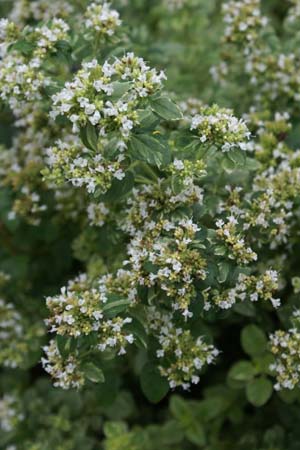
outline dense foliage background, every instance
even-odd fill
[[[299,450],[300,390],[299,254],[300,182],[299,122],[300,80],[300,2],[296,0],[116,0],[111,3],[80,0],[1,1],[0,46],[0,140],[0,342],[0,448],[6,450],[195,450]]]

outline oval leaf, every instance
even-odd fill
[[[133,158],[144,161],[151,165],[155,165],[159,167],[168,164],[170,161],[170,153],[167,147],[166,147],[160,142],[156,139],[147,135],[141,134],[132,137],[129,145],[129,149]]]
[[[271,381],[264,377],[261,377],[254,380],[247,385],[246,389],[246,393],[248,401],[253,405],[257,407],[263,406],[270,398],[272,394],[273,387]]]
[[[166,120],[177,120],[182,118],[183,116],[181,111],[179,107],[171,100],[167,97],[163,96],[151,101],[151,106],[153,111],[162,118]]]
[[[248,361],[239,361],[231,367],[231,368],[228,375],[229,377],[236,381],[247,381],[252,380],[256,373],[255,367]]]
[[[266,351],[267,347],[267,339],[264,332],[257,326],[253,324],[247,326],[242,330],[241,337],[241,345],[245,352],[251,356],[258,356],[262,354]]]
[[[87,379],[95,383],[103,383],[105,380],[105,378],[102,370],[94,364],[91,362],[87,363],[86,363],[83,368],[84,373]]]
[[[150,364],[146,364],[142,370],[140,378],[141,388],[144,394],[149,401],[153,403],[157,403],[161,401],[165,397],[169,390],[169,385],[166,379],[161,376],[158,369]]]

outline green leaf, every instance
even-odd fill
[[[253,303],[249,301],[244,301],[244,302],[233,305],[233,310],[237,313],[243,316],[248,317],[253,317],[256,315],[256,311],[255,307]]]
[[[206,444],[205,432],[203,426],[198,422],[193,422],[193,423],[189,425],[185,431],[185,434],[188,440],[192,443],[198,446],[198,445],[202,446]]]
[[[9,51],[18,51],[26,56],[30,55],[33,51],[35,47],[36,46],[32,43],[24,39],[25,40],[20,40],[13,44],[9,47]]]
[[[113,422],[107,422],[104,424],[103,431],[106,437],[109,438],[113,438],[117,436],[121,436],[127,432],[127,426],[125,422],[119,421],[115,421]]]
[[[230,270],[230,266],[229,264],[225,262],[222,262],[218,264],[219,273],[218,277],[218,281],[221,283],[224,283],[226,280],[229,274]]]
[[[246,155],[245,157],[245,152],[239,149],[235,148],[227,152],[226,155],[236,166],[243,166],[245,165]]]
[[[248,381],[252,380],[256,373],[255,367],[253,366],[251,362],[247,361],[239,361],[231,367],[228,374],[229,378],[230,378],[236,381]]]
[[[144,349],[146,349],[148,344],[147,342],[148,340],[148,336],[146,331],[144,327],[140,321],[135,318],[133,318],[131,323],[125,325],[125,329],[132,333],[135,339],[135,343],[140,347]]]
[[[103,310],[107,316],[112,317],[113,317],[127,309],[128,306],[132,303],[131,300],[122,298],[117,295],[113,294],[109,294],[107,302],[103,305]]]
[[[168,164],[170,161],[170,153],[169,149],[156,139],[152,137],[145,134],[139,134],[141,135],[136,135],[131,138],[129,146],[129,150],[133,158],[144,161],[151,165],[155,165],[159,167]]]
[[[147,131],[154,130],[157,125],[158,125],[160,120],[157,116],[157,115],[153,113],[153,111],[148,108],[148,109],[138,111],[138,120],[140,125],[139,128],[143,133]]]
[[[204,400],[198,402],[196,407],[197,411],[197,416],[201,417],[202,421],[209,421],[214,419],[219,416],[227,409],[230,404],[226,398],[220,396],[216,397],[210,396],[212,397],[207,398]]]
[[[151,107],[154,112],[162,118],[166,120],[177,120],[182,118],[183,116],[181,111],[179,107],[171,100],[167,97],[166,96],[162,96],[154,100],[151,100]]]
[[[217,256],[224,256],[226,254],[227,250],[228,249],[224,246],[222,245],[218,245],[214,247],[214,254]]]
[[[278,391],[277,394],[283,402],[288,404],[292,404],[299,399],[299,390],[298,388],[294,388],[293,390],[286,389]]]
[[[74,338],[72,338],[60,335],[56,335],[56,342],[59,352],[63,358],[67,357],[71,352],[75,350],[76,346],[76,342]]]
[[[241,344],[244,351],[251,356],[258,356],[262,354],[266,351],[267,347],[267,339],[264,332],[257,326],[253,324],[247,326],[242,330],[241,337]]]
[[[159,436],[160,445],[168,445],[177,444],[181,442],[184,436],[183,437],[183,432],[179,426],[178,428],[178,422],[175,420],[171,420],[167,422],[162,426],[159,426],[159,433],[154,433]]]
[[[236,165],[234,161],[228,157],[227,153],[225,153],[221,159],[221,166],[227,173],[231,173],[232,172],[236,169]]]
[[[97,151],[98,149],[98,138],[97,134],[96,129],[92,124],[88,123],[87,123],[86,127],[80,129],[80,137],[84,145],[88,148],[92,150]]]
[[[132,416],[136,411],[136,407],[132,395],[129,391],[124,391],[120,391],[115,400],[111,405],[105,408],[105,415],[110,418],[114,420],[124,420]]]
[[[113,88],[113,92],[110,98],[113,100],[119,99],[120,98],[129,90],[132,85],[132,82],[122,82],[116,81],[112,83]]]
[[[174,417],[176,418],[183,429],[186,437],[189,441],[197,445],[204,445],[206,440],[205,435],[204,429],[200,421],[196,417],[193,411],[187,401],[178,396],[173,396],[170,401],[170,409]]]
[[[260,373],[262,373],[270,375],[274,375],[273,371],[269,367],[274,364],[275,358],[273,354],[266,352],[258,356],[252,357],[253,362],[257,368]]]
[[[261,168],[261,163],[255,159],[254,158],[246,157],[245,163],[245,167],[244,168],[251,171],[255,171]]]
[[[174,417],[184,426],[188,424],[191,412],[188,403],[182,398],[177,395],[173,395],[170,400],[170,410]]]
[[[72,47],[68,41],[62,40],[60,40],[56,42],[55,46],[57,50],[63,52],[61,53],[67,54],[71,52],[72,51]]]
[[[84,373],[87,379],[95,383],[103,383],[105,380],[104,374],[102,370],[94,364],[91,362],[87,363],[86,363],[83,368]]]
[[[254,380],[247,384],[246,391],[246,395],[249,402],[253,405],[259,407],[264,405],[270,398],[272,394],[273,389],[271,381],[264,377],[261,377]]]
[[[132,189],[134,185],[134,176],[131,171],[127,171],[124,178],[121,180],[114,179],[110,188],[105,194],[105,196],[103,197],[105,201],[113,201],[118,200],[132,190]]]
[[[167,394],[169,390],[169,385],[166,379],[161,376],[157,367],[153,366],[148,363],[143,367],[140,378],[141,388],[144,394],[148,400],[152,403],[159,403]]]

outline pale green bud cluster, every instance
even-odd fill
[[[170,166],[170,173],[178,180],[182,181],[184,185],[190,185],[195,178],[195,181],[208,173],[205,170],[206,166],[204,162],[200,160],[195,161],[187,160],[175,159],[173,163]]]
[[[13,42],[17,39],[19,35],[19,31],[18,28],[15,23],[9,21],[8,19],[4,18],[0,19],[0,42],[2,45],[5,44],[9,44]]]

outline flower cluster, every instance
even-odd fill
[[[279,162],[276,168],[271,167],[255,178],[253,187],[254,197],[250,208],[244,215],[246,222],[245,227],[257,227],[272,236],[272,240],[269,248],[274,249],[283,243],[287,243],[289,234],[292,227],[295,226],[295,218],[293,212],[297,207],[296,200],[299,194],[300,167],[299,152],[284,153],[279,151],[278,148],[273,153]],[[281,186],[285,186],[284,191]]]
[[[32,103],[42,98],[41,91],[50,84],[50,77],[46,76],[42,68],[43,62],[51,52],[56,51],[55,45],[58,41],[67,39],[67,33],[70,27],[61,19],[55,19],[48,25],[44,25],[39,28],[26,27],[24,40],[27,51],[25,56],[21,51],[15,50],[8,52],[4,52],[3,58],[0,63],[0,76],[1,98],[3,101],[8,102],[12,110],[18,110],[20,106],[20,102]],[[13,28],[15,25],[7,25],[5,21],[5,30]],[[5,31],[6,39],[12,39]]]
[[[187,4],[188,4],[189,0],[164,0],[165,5],[171,12],[177,11],[181,9]]]
[[[13,42],[18,38],[19,32],[19,31],[15,23],[9,21],[8,19],[4,18],[0,19],[0,42],[3,46],[4,43],[10,44],[9,43]]]
[[[190,97],[185,100],[180,101],[180,106],[182,113],[183,111],[184,119],[185,121],[189,121],[191,118],[197,114],[199,114],[204,105],[203,101],[197,98],[193,97]]]
[[[89,123],[98,128],[102,137],[109,137],[114,134],[121,140],[117,144],[118,149],[123,149],[132,129],[138,122],[138,116],[136,111],[139,107],[141,101],[161,88],[162,81],[165,77],[163,72],[158,73],[155,69],[151,69],[142,58],[138,58],[132,53],[128,53],[123,57],[112,62],[106,61],[102,66],[95,60],[83,64],[73,81],[66,84],[63,90],[53,96],[53,108],[52,117],[63,115],[69,118],[75,131]]]
[[[52,376],[54,380],[54,386],[59,387],[63,389],[75,388],[79,388],[83,385],[85,380],[83,371],[80,368],[78,360],[76,357],[76,354],[71,354],[66,358],[62,358],[58,349],[55,341],[51,340],[47,346],[44,346],[45,357],[41,360],[44,370]]]
[[[191,384],[198,384],[200,380],[199,373],[205,366],[214,362],[219,352],[214,346],[204,342],[203,338],[199,337],[195,339],[191,334],[190,330],[185,330],[180,327],[176,327],[172,320],[172,316],[166,313],[161,315],[157,311],[152,310],[152,320],[149,327],[157,334],[159,345],[156,355],[160,363],[159,367],[161,374],[167,378],[171,388],[182,386],[185,390],[190,388]]]
[[[67,82],[63,90],[52,96],[53,104],[52,118],[62,115],[66,116],[73,125],[73,132],[84,131],[89,149],[83,148],[81,144],[75,145],[71,140],[67,143],[58,142],[56,147],[52,147],[48,152],[50,169],[44,171],[44,175],[50,180],[61,182],[65,179],[72,182],[75,186],[86,186],[88,192],[93,193],[97,187],[99,191],[105,192],[110,186],[113,178],[122,180],[125,175],[121,164],[125,157],[124,153],[133,128],[139,124],[138,109],[143,107],[146,98],[159,90],[165,77],[163,72],[158,72],[146,65],[143,59],[135,57],[133,53],[129,53],[111,63],[107,61],[101,66],[96,60],[84,63],[72,82]],[[111,143],[114,148],[114,156],[111,155]]]
[[[119,13],[115,10],[111,9],[111,5],[105,1],[99,4],[95,3],[91,3],[88,7],[85,13],[85,25],[87,29],[95,30],[96,33],[102,36],[112,36],[115,32],[117,27],[121,26],[121,21],[119,17]]]
[[[137,275],[131,271],[122,269],[118,269],[116,273],[112,274],[107,274],[101,277],[98,281],[99,290],[102,303],[105,303],[109,301],[109,296],[112,295],[112,297],[116,296],[122,298],[126,298],[132,306],[138,302],[137,291]]]
[[[37,47],[33,53],[33,57],[38,59],[42,59],[46,57],[48,53],[53,51],[55,49],[55,45],[58,41],[67,40],[68,32],[70,28],[68,24],[64,21],[62,19],[54,18],[51,22],[49,26],[43,24],[40,28],[38,27],[32,28],[29,38],[31,40],[35,43]]]
[[[247,117],[251,123],[250,125],[258,136],[257,141],[251,142],[251,150],[255,156],[255,161],[259,161],[256,174],[253,178],[251,188],[247,193],[237,186],[232,189],[228,187],[230,192],[226,206],[222,205],[219,209],[234,217],[239,223],[240,232],[246,233],[249,243],[257,246],[258,236],[266,242],[270,249],[274,250],[279,246],[288,243],[291,232],[295,229],[297,220],[296,218],[299,210],[297,199],[299,195],[299,163],[299,151],[289,148],[283,139],[289,132],[291,128],[288,113],[276,113],[274,118],[271,118],[263,112],[252,111]]]
[[[300,354],[299,349],[300,337],[300,333],[297,328],[292,328],[287,331],[278,330],[273,334],[270,337],[271,350],[275,357],[275,361],[270,367],[276,374],[277,383],[274,386],[276,390],[287,389],[293,389],[300,384]]]
[[[20,412],[20,408],[18,404],[18,400],[17,397],[11,394],[7,394],[3,396],[5,397],[0,398],[0,429],[3,433],[7,433],[12,432],[18,423],[24,421],[24,415]]]
[[[257,141],[252,141],[252,150],[255,154],[255,158],[261,163],[263,168],[276,167],[278,164],[278,156],[284,152],[285,153],[289,154],[290,152],[283,140],[291,130],[292,126],[290,122],[290,116],[288,112],[276,112],[272,118],[269,113],[264,111],[260,112],[252,108],[249,114],[246,115],[246,119],[253,130],[257,137]]]
[[[69,282],[68,286],[61,289],[60,295],[53,297],[48,297],[46,300],[47,306],[51,314],[51,318],[47,320],[47,324],[50,328],[50,332],[55,332],[61,335],[67,335],[77,337],[83,334],[87,335],[94,331],[98,331],[101,325],[101,320],[103,317],[103,308],[100,301],[100,293],[95,289],[88,289],[85,285],[87,277],[83,275],[78,278]]]
[[[220,108],[216,105],[211,107],[205,106],[201,108],[199,114],[196,114],[192,119],[191,126],[191,130],[196,130],[201,142],[220,146],[223,152],[226,152],[234,148],[239,148],[243,150],[246,148],[246,144],[250,136],[250,133],[245,122],[241,119],[236,118],[231,110],[224,108]]]
[[[300,97],[300,83],[298,75],[300,62],[298,57],[293,53],[286,54],[282,53],[270,55],[266,49],[254,49],[249,55],[245,63],[245,72],[249,77],[250,84],[257,90],[256,101],[263,104],[270,102],[281,101],[282,97],[292,100],[298,101]]]
[[[103,226],[107,217],[109,213],[109,210],[102,201],[98,203],[90,203],[87,210],[89,222],[91,226],[99,226],[99,227]]]
[[[220,293],[216,291],[208,289],[204,294],[205,302],[205,309],[208,310],[213,306],[223,309],[230,309],[234,304],[248,300],[252,302],[256,302],[260,300],[271,303],[274,308],[278,308],[280,305],[280,299],[272,297],[278,289],[278,273],[273,270],[267,270],[266,272],[259,276],[251,275],[239,274],[238,281],[235,287]]]
[[[157,239],[149,256],[149,261],[153,264],[156,269],[145,278],[145,284],[150,286],[156,284],[166,295],[171,301],[172,306],[175,310],[179,310],[186,316],[190,316],[189,307],[191,302],[196,296],[196,292],[193,283],[196,280],[202,280],[206,278],[206,260],[197,249],[193,249],[189,244],[195,239],[195,235],[199,229],[192,221],[187,221],[182,220],[176,225],[167,222],[163,225],[170,231],[171,237],[163,239]]]
[[[241,1],[230,1],[223,4],[222,7],[224,17],[223,19],[226,25],[225,32],[225,38],[228,42],[241,43],[244,45],[254,44],[261,29],[265,27],[268,23],[268,17],[262,16],[260,8],[261,0],[243,0]]]
[[[74,7],[71,2],[62,0],[52,0],[50,4],[47,0],[17,0],[13,2],[13,7],[11,11],[9,16],[12,21],[18,24],[23,25],[33,20],[38,21],[42,21],[47,22],[55,17],[64,19],[68,17],[74,11]]]
[[[289,1],[291,4],[286,17],[286,22],[288,25],[297,23],[300,17],[300,4],[299,0],[289,0]]]
[[[232,215],[227,217],[227,222],[221,219],[217,220],[216,224],[217,228],[216,233],[218,237],[224,242],[229,253],[229,258],[236,260],[240,264],[249,264],[249,263],[257,260],[257,254],[246,244],[245,240],[240,231],[238,227],[239,222],[235,216]]]
[[[244,0],[242,1],[231,1],[223,5],[223,18],[226,26],[224,40],[226,47],[219,65],[210,69],[216,82],[222,81],[226,86],[226,77],[246,76],[248,80],[248,86],[252,93],[252,103],[264,108],[278,104],[280,110],[284,104],[284,108],[290,108],[291,101],[298,102],[300,89],[298,75],[300,62],[297,52],[287,51],[287,47],[283,45],[277,45],[274,49],[271,43],[277,40],[275,29],[269,23],[268,34],[273,37],[268,40],[262,32],[269,22],[267,18],[261,13],[261,0]],[[289,9],[286,20],[287,28],[296,17],[297,6]],[[296,34],[291,29],[291,35]]]
[[[116,161],[110,161],[106,159],[99,153],[95,155],[82,145],[82,143],[74,136],[73,141],[69,142],[57,141],[56,146],[47,149],[48,163],[48,167],[43,172],[45,178],[58,184],[62,184],[66,181],[72,182],[73,186],[80,187],[85,186],[89,193],[94,193],[96,188],[104,193],[111,185],[113,179],[122,180],[125,175],[121,165],[123,158],[122,153],[118,156]]]
[[[4,366],[13,368],[18,367],[23,363],[24,355],[27,351],[27,344],[24,338],[25,336],[25,332],[21,315],[16,310],[13,304],[4,302],[6,301],[0,299],[0,339],[1,343],[0,356],[0,364]]]
[[[39,70],[40,66],[40,60],[33,59],[28,62],[23,56],[10,53],[0,61],[0,84],[1,92],[0,96],[3,101],[8,102],[12,110],[19,107],[19,103],[23,101],[30,102],[41,99],[41,89],[50,84],[50,79]]]
[[[40,224],[42,219],[49,210],[49,199],[55,197],[55,203],[54,207],[59,216],[68,214],[68,209],[73,217],[78,215],[84,206],[79,204],[79,191],[71,191],[66,185],[59,188],[51,181],[47,182],[43,181],[41,173],[45,166],[47,159],[46,150],[56,137],[63,133],[66,141],[70,131],[60,129],[53,122],[49,122],[44,112],[38,109],[37,104],[21,104],[13,111],[18,118],[15,123],[18,132],[12,140],[11,146],[2,150],[0,154],[1,165],[0,174],[0,185],[5,188],[9,187],[13,193],[13,201],[7,217],[12,220],[19,216],[28,223],[36,226]]]
[[[128,251],[129,259],[125,262],[131,265],[139,284],[150,287],[155,286],[163,292],[174,310],[180,310],[184,316],[190,316],[189,307],[191,302],[195,295],[194,280],[202,280],[206,278],[206,261],[203,255],[193,246],[199,227],[191,220],[170,220],[157,216],[160,210],[164,214],[175,209],[177,204],[183,201],[187,204],[201,201],[203,192],[184,187],[182,193],[173,196],[171,191],[162,192],[158,186],[151,189],[148,185],[138,191],[134,191],[134,197],[128,201],[131,206],[123,229],[132,236]]]
[[[176,158],[170,166],[170,172],[175,178],[176,176],[176,181],[180,181],[186,186],[190,186],[193,181],[198,179],[205,175],[206,175],[205,167],[205,163],[201,160],[194,161],[188,160],[182,160]]]
[[[50,312],[50,318],[45,321],[51,332],[55,332],[60,335],[75,337],[87,335],[95,332],[97,336],[95,346],[99,351],[104,351],[108,348],[116,349],[120,355],[125,353],[127,344],[132,344],[134,339],[132,334],[126,331],[126,325],[131,323],[132,319],[129,317],[122,318],[122,317],[105,318],[105,311],[109,310],[109,304],[106,306],[107,299],[103,294],[100,289],[90,287],[88,281],[87,276],[83,274],[74,280],[69,282],[67,287],[62,288],[60,295],[46,298],[47,306]]]

